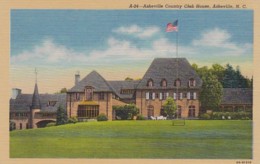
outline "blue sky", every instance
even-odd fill
[[[112,80],[121,80],[128,76],[135,78],[141,78],[149,65],[155,57],[176,57],[176,33],[166,33],[165,28],[167,23],[172,22],[177,19],[179,20],[178,43],[178,53],[180,57],[186,57],[192,63],[196,63],[201,66],[216,63],[224,65],[230,62],[234,67],[239,65],[242,73],[248,76],[252,76],[253,72],[253,10],[200,10],[11,10],[11,64],[10,69],[11,87],[17,87],[22,89],[26,92],[31,92],[34,81],[34,68],[37,67],[39,74],[39,82],[42,88],[42,92],[53,92],[58,90],[63,87],[71,88],[73,85],[75,71],[80,71],[82,78],[92,70],[96,70],[107,79]]]

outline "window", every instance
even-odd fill
[[[162,87],[166,87],[167,85],[167,81],[164,79],[162,79],[161,84]]]
[[[194,100],[197,98],[196,92],[188,92],[187,95],[187,99]]]
[[[181,86],[181,82],[180,79],[176,79],[178,80],[175,80],[174,85],[176,87],[180,87]]]
[[[83,118],[96,118],[99,114],[99,110],[98,106],[90,106],[80,105],[78,109],[77,116]]]
[[[147,83],[148,88],[149,87],[153,87],[154,83],[153,85],[153,80],[151,79],[149,79]]]
[[[102,92],[100,93],[99,94],[99,100],[104,100],[105,98],[105,94],[106,93]]]
[[[164,100],[168,98],[167,97],[169,96],[169,93],[167,92],[163,92],[161,93],[160,94],[160,100]]]
[[[80,93],[75,93],[75,100],[80,100]]]
[[[26,129],[29,129],[29,126],[27,122],[26,125]]]
[[[85,92],[87,102],[88,101],[94,100],[93,99],[93,91],[92,87],[86,87]]]
[[[177,111],[177,117],[180,118],[181,118],[182,114],[182,111],[181,106],[178,106]]]
[[[48,101],[47,107],[48,106],[55,106],[55,105],[57,101]]]
[[[20,131],[22,128],[22,123],[20,123]]]
[[[146,92],[146,100],[152,100],[153,99],[154,101],[155,97],[155,93],[153,92]]]
[[[189,105],[189,110],[188,117],[195,117],[195,106],[191,105],[190,107]]]
[[[189,87],[195,87],[196,82],[195,81],[192,77],[189,81]]]
[[[150,106],[148,106],[147,110],[147,114],[148,118],[151,118],[149,117],[154,116],[154,108],[151,104]]]
[[[178,94],[174,92],[173,95],[173,97],[176,101],[176,99],[181,100],[183,97],[183,93],[182,92],[178,92]]]

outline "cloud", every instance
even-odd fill
[[[34,48],[30,50],[23,51],[23,52],[17,55],[11,57],[11,62],[16,64],[24,62],[26,63],[30,62],[31,63],[47,63],[51,64],[52,63],[56,64],[56,63],[81,61],[83,60],[87,60],[87,57],[82,53],[77,52],[71,49],[59,44],[55,43],[52,38],[47,38],[42,41],[39,45],[34,46]]]
[[[205,31],[201,33],[201,38],[193,40],[192,42],[192,46],[199,50],[197,51],[211,52],[211,55],[218,53],[218,55],[225,56],[234,56],[247,55],[248,53],[252,53],[252,44],[247,43],[245,44],[241,44],[235,43],[231,41],[232,37],[232,35],[227,31],[223,29],[216,28]]]
[[[109,37],[104,44],[105,48],[99,49],[94,49],[90,52],[78,51],[57,43],[51,38],[47,38],[30,50],[24,51],[21,53],[11,57],[11,64],[27,64],[29,63],[47,65],[81,65],[108,64],[112,65],[129,61],[145,61],[158,57],[176,57],[176,43],[167,38],[162,35],[158,35],[158,37],[144,41],[145,43],[140,47],[139,43],[128,37],[122,38],[123,37],[118,38],[114,36]],[[221,29],[216,28],[202,33],[200,38],[196,39],[185,45],[181,44],[178,45],[178,53],[179,57],[185,57],[191,59],[210,60],[214,58],[234,56],[248,55],[252,54],[252,45],[248,43],[246,44],[239,44],[231,42],[232,35],[226,31]],[[150,30],[154,32],[149,32],[148,27],[144,27],[142,28],[136,25],[133,25],[128,28],[122,27],[117,28],[117,32],[120,33],[134,34],[136,36],[152,36],[159,32],[156,30]],[[144,33],[148,31],[150,34]]]
[[[145,39],[151,37],[160,32],[160,28],[155,26],[145,27],[141,27],[137,25],[133,25],[129,26],[122,26],[112,31],[119,34],[129,35],[133,35],[131,36],[137,37],[141,39]]]

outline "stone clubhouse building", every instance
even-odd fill
[[[56,114],[58,106],[62,106],[66,108],[68,117],[77,117],[81,122],[90,119],[94,119],[101,113],[105,114],[109,120],[115,120],[116,118],[113,106],[124,105],[132,103],[136,105],[139,109],[139,113],[147,118],[161,116],[163,113],[163,105],[167,97],[173,97],[177,104],[177,114],[178,118],[197,118],[200,113],[200,106],[199,97],[202,81],[188,62],[186,58],[155,58],[141,80],[125,81],[109,81],[105,79],[96,71],[92,71],[81,80],[79,74],[75,74],[75,85],[64,94],[39,94],[37,84],[35,84],[35,89],[33,94],[23,94],[16,90],[16,94],[10,101],[10,120],[16,123],[16,129],[43,127],[50,122],[54,122],[56,118]],[[232,89],[228,88],[223,91],[224,94],[221,106],[221,110],[227,110],[236,111],[237,108],[252,109],[252,89]]]

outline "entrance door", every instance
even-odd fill
[[[195,117],[195,106],[189,106],[189,111],[188,116],[191,117]]]
[[[151,104],[149,107],[148,105],[147,112],[148,112],[147,115],[149,119],[151,117],[149,116],[154,116],[154,108]]]

